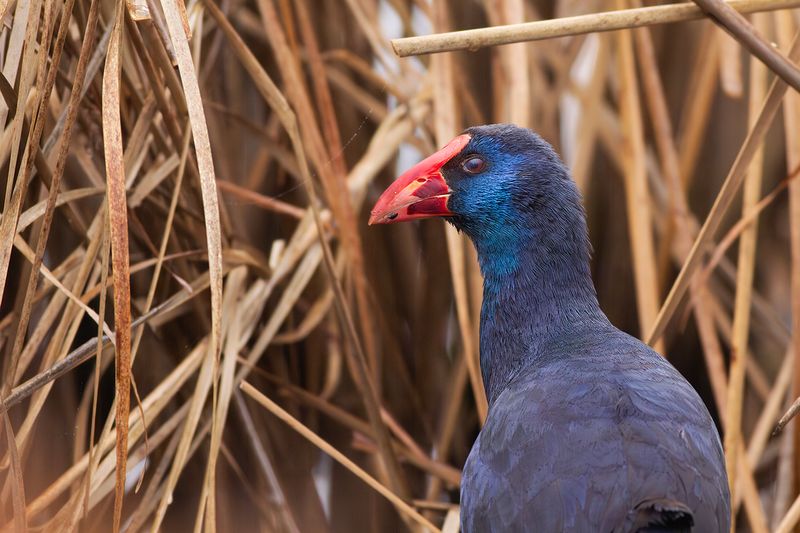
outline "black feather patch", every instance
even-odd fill
[[[633,522],[631,531],[636,533],[681,532],[690,533],[694,524],[694,520],[691,510],[683,503],[667,499],[653,499],[643,501],[637,505],[631,512]]]

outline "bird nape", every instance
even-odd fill
[[[480,366],[489,403],[488,417],[465,463],[461,491],[462,530],[466,533],[531,531],[642,532],[668,531],[727,532],[730,526],[730,498],[722,448],[713,420],[695,390],[661,355],[613,326],[600,309],[589,269],[590,248],[581,197],[568,171],[552,148],[532,131],[511,125],[489,125],[470,128],[442,148],[400,176],[381,196],[371,212],[370,225],[441,216],[469,236],[476,248],[484,281],[480,334]]]

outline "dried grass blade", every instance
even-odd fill
[[[713,21],[722,27],[733,36],[757,58],[796,90],[800,92],[800,71],[774,44],[769,42],[762,36],[762,32],[755,28],[745,17],[725,2],[721,0],[692,0],[709,15]]]
[[[188,109],[199,173],[205,219],[209,262],[209,271],[212,315],[211,320],[212,325],[210,347],[216,359],[220,351],[221,310],[222,294],[222,242],[218,199],[215,185],[216,181],[211,148],[199,86],[178,4],[179,0],[160,0],[175,51]]]
[[[755,267],[757,236],[757,217],[744,229],[739,240],[739,249],[730,362],[727,407],[725,415],[726,429],[724,440],[725,455],[732,500],[736,500],[737,491],[740,490],[737,480],[739,473],[739,463],[743,449],[742,440],[742,422],[744,395],[745,370],[748,354],[748,342],[750,331],[750,315]],[[745,179],[743,198],[743,216],[747,217],[756,210],[760,194],[763,172],[764,152],[762,147],[754,154]],[[755,117],[766,90],[766,79],[767,71],[764,65],[751,57],[750,66],[749,111],[750,125],[754,126]],[[758,14],[755,19],[762,29],[766,22],[765,15]],[[735,525],[735,514],[731,520]]]
[[[98,42],[86,68],[86,73],[85,78],[90,80],[94,79],[101,66],[103,66],[107,53],[107,49],[111,34],[113,30],[113,23],[108,25]],[[69,108],[65,107],[59,116],[58,120],[49,134],[43,145],[42,151],[49,154],[65,127]],[[84,82],[79,99],[82,101],[92,84],[85,84]]]
[[[85,478],[83,506],[83,512],[84,518],[89,510],[89,501],[91,490],[92,477],[97,463],[95,441],[97,421],[97,410],[100,382],[100,371],[104,346],[104,338],[102,328],[98,327],[95,355],[95,370],[94,374],[91,419],[89,437],[88,466]],[[103,234],[103,242],[101,252],[102,257],[101,262],[101,288],[98,314],[100,321],[104,321],[107,303],[107,283],[111,251],[110,226]]]
[[[789,185],[789,214],[790,270],[791,332],[790,351],[794,364],[791,389],[793,397],[800,397],[800,181],[794,180]],[[800,102],[800,96],[795,92],[791,92],[785,97],[783,114],[786,149],[786,168],[800,170]],[[796,19],[775,16],[779,44],[784,48],[789,45]],[[795,447],[793,461],[793,473],[795,477],[800,470],[800,450],[797,445],[800,441],[800,424],[795,424],[793,430]]]
[[[719,43],[719,63],[720,85],[723,91],[731,98],[741,98],[744,92],[743,86],[742,57],[741,48],[738,42],[733,38],[723,32],[713,32]]]
[[[333,446],[321,438],[315,433],[247,382],[243,381],[240,385],[241,390],[273,414],[289,425],[293,429],[357,476],[393,504],[399,512],[433,532],[441,533],[441,530],[434,525],[415,510],[411,506],[353,462]]]
[[[773,432],[775,421],[779,414],[782,407],[785,403],[787,392],[792,379],[793,363],[793,352],[791,346],[787,351],[780,369],[771,389],[770,394],[752,432],[748,446],[747,454],[751,464],[757,465],[762,456],[768,440]]]
[[[30,153],[27,149],[22,155],[24,163],[23,170],[15,182],[13,178],[16,170],[20,143],[25,119],[25,103],[32,86],[36,52],[35,40],[39,25],[41,0],[31,0],[24,38],[24,48],[25,54],[22,64],[22,72],[20,76],[16,107],[18,111],[15,115],[12,127],[13,145],[8,171],[6,198],[4,205],[3,215],[0,219],[0,304],[2,304],[6,285],[11,252],[19,214],[27,192],[30,170],[27,163],[32,157],[25,157]],[[28,146],[35,153],[39,140],[34,132],[28,134]],[[42,54],[38,62],[46,62],[48,54]],[[9,194],[13,182],[13,192]]]
[[[662,238],[663,249],[673,248],[680,249],[680,253],[685,256],[691,248],[692,240],[692,227],[690,223],[689,209],[682,185],[679,155],[675,144],[672,125],[650,30],[643,28],[635,31],[637,56],[642,74],[642,83],[647,105],[653,125],[653,134],[661,165],[661,169],[668,192],[668,228],[674,228],[676,233],[674,241],[669,234]],[[694,308],[694,315],[715,402],[719,411],[724,411],[727,393],[727,379],[722,351],[709,308],[709,294],[706,288],[695,281],[691,288]]]
[[[252,415],[248,409],[241,391],[237,388],[234,392],[236,407],[244,426],[244,430],[253,449],[257,462],[263,473],[269,487],[271,497],[277,506],[281,509],[280,514],[288,533],[299,533],[299,529],[292,511],[291,505],[287,502],[284,491],[278,479],[272,462],[268,456],[264,446],[258,436]]]
[[[742,499],[743,498],[750,528],[753,533],[769,533],[768,523],[753,474],[753,468],[743,448],[739,448],[739,467],[741,471],[739,478],[741,486]],[[735,524],[735,511],[732,515],[732,524]]]
[[[401,57],[459,50],[475,50],[482,47],[569,36],[593,32],[617,30],[665,23],[701,19],[704,15],[700,8],[690,3],[686,2],[630,9],[604,12],[517,24],[395,39],[390,42],[396,54]],[[791,0],[732,0],[727,3],[733,8],[745,13],[795,7],[799,4]]]
[[[149,20],[151,17],[149,7],[146,0],[126,0],[126,5],[130,16],[133,21]]]
[[[103,327],[106,334],[111,335],[111,330],[107,324],[102,324],[96,312],[86,304],[71,290],[58,280],[58,278],[44,265],[40,264],[38,270],[43,277],[67,297],[72,303],[88,314],[90,318]],[[25,241],[19,235],[15,237],[14,245],[31,264],[35,264],[35,253]],[[13,375],[15,376],[19,373],[18,371]]]
[[[128,419],[130,410],[131,354],[131,336],[130,276],[127,213],[120,108],[120,43],[123,26],[124,6],[118,3],[103,76],[103,141],[106,169],[113,273],[116,350],[115,368],[116,402],[116,484],[113,521],[113,532],[118,532],[120,527],[126,475],[128,428]]]
[[[211,331],[208,353],[199,377],[177,452],[152,526],[153,531],[158,531],[178,478],[184,466],[201,411],[213,380],[213,370],[220,353],[221,337],[222,277],[222,244],[219,207],[216,189],[216,181],[209,138],[197,76],[188,42],[179,0],[160,0],[178,66],[188,109],[199,173],[207,240],[211,302]]]
[[[214,379],[216,357],[209,343],[191,399],[189,412],[186,417],[177,451],[157,509],[155,517],[150,530],[154,533],[160,530],[168,506],[172,500],[172,493],[177,483],[178,478],[189,456],[192,440],[197,434],[196,429]]]
[[[445,229],[449,261],[455,295],[457,316],[462,342],[463,356],[466,362],[472,391],[481,426],[485,420],[488,410],[488,403],[483,385],[479,363],[479,355],[475,345],[473,333],[475,325],[471,324],[465,263],[464,239],[453,226],[448,225]],[[449,55],[437,55],[432,58],[431,63],[435,86],[434,101],[436,111],[434,125],[437,142],[441,147],[458,133],[458,113],[456,105],[453,71],[453,58]],[[436,28],[440,30],[449,29],[449,20],[446,3],[440,0],[434,3],[433,21]]]
[[[24,480],[21,462],[18,448],[15,440],[11,423],[7,412],[2,412],[7,444],[11,460],[10,463],[10,474],[14,480],[11,485],[14,516],[14,528],[15,532],[26,532],[28,529],[25,508],[25,497]]]
[[[16,405],[53,381],[59,378],[86,361],[95,353],[96,339],[90,339],[72,351],[68,355],[13,389],[5,400],[4,407],[8,409]],[[137,327],[147,322],[155,321],[159,317],[175,309],[201,293],[208,287],[208,278],[200,279],[193,283],[191,287],[183,289],[154,308],[149,312],[139,317],[132,322],[132,328]],[[107,336],[103,338],[104,347],[111,344],[111,339]]]
[[[80,306],[70,302],[66,307],[41,359],[40,366],[44,369],[64,357],[75,339],[84,314]],[[91,275],[95,262],[96,255],[101,241],[95,237],[104,220],[103,215],[97,215],[89,230],[87,252],[82,256],[80,264],[75,266],[75,274],[71,278],[72,282],[71,293],[81,292],[91,276],[95,281],[99,274],[94,268],[95,274]],[[25,414],[25,418],[18,430],[16,436],[17,443],[20,448],[29,446],[32,434],[43,408],[52,388],[52,384],[46,384],[34,393],[33,398]],[[11,394],[6,401],[7,406],[11,399]]]
[[[668,323],[673,317],[681,300],[689,287],[692,277],[700,266],[707,249],[723,220],[724,216],[734,199],[739,188],[742,184],[749,165],[762,142],[775,116],[788,87],[781,79],[775,79],[753,126],[750,130],[725,180],[681,270],[661,308],[654,324],[647,338],[650,345],[661,337]],[[800,56],[800,40],[795,36],[789,57],[796,61]]]
[[[788,533],[792,532],[800,519],[800,495],[798,495],[791,505],[791,506],[776,528],[774,533]]]
[[[299,164],[303,183],[310,201],[312,218],[319,241],[319,249],[313,254],[309,250],[303,262],[311,261],[318,250],[322,254],[316,258],[315,269],[320,259],[324,259],[334,293],[336,303],[352,346],[354,380],[360,391],[381,452],[381,457],[388,472],[388,479],[397,492],[403,493],[407,491],[402,473],[390,444],[387,430],[380,417],[380,400],[353,318],[337,276],[334,261],[325,237],[324,227],[312,181],[305,150],[298,123],[298,119],[291,107],[247,46],[214,3],[209,1],[205,3],[210,13],[229,39],[238,57],[253,79],[259,92],[273,109],[287,132]],[[276,310],[270,323],[275,329],[266,328],[253,349],[250,358],[257,358],[270,342],[284,318]],[[343,227],[349,259],[357,262],[361,254],[356,231]],[[346,198],[346,202],[338,203],[341,210],[337,218],[339,222],[354,217],[349,208],[350,198]],[[260,2],[260,6],[268,17],[275,18],[274,8],[271,3]],[[364,298],[361,318],[368,321],[366,302]],[[281,36],[275,38],[281,50],[286,45]],[[295,79],[295,89],[300,90],[301,82]],[[321,141],[312,134],[312,141],[317,144]],[[347,190],[337,185],[341,190],[337,193],[344,193],[347,197]],[[314,153],[319,158],[321,150],[317,147]],[[359,265],[354,267],[358,281]],[[292,68],[287,68],[290,74],[297,75]],[[364,326],[362,334],[372,328]],[[301,103],[301,110],[308,112],[310,108],[303,108]],[[331,202],[335,203],[335,197],[330,197]],[[295,280],[303,280],[296,275]],[[356,290],[357,296],[363,292]],[[377,366],[373,364],[372,369],[376,370]]]
[[[16,23],[12,25],[7,45],[5,50],[2,74],[6,80],[12,80],[16,79],[23,50],[23,43],[25,38],[27,26],[20,21],[29,20],[29,11],[33,6],[34,2],[16,2],[14,14],[13,18]],[[9,109],[10,102],[0,102],[0,127],[5,127]],[[6,195],[4,205],[8,205],[8,195]],[[9,181],[7,188],[11,185]]]
[[[165,256],[166,251],[173,228],[174,218],[183,181],[184,174],[188,157],[189,146],[191,138],[191,129],[187,126],[181,148],[180,157],[176,157],[178,160],[178,170],[166,220],[153,272],[144,307],[144,313],[147,314],[151,310],[154,298]],[[136,357],[144,330],[143,326],[136,330],[132,351],[132,360]]]
[[[283,201],[263,195],[227,181],[218,180],[217,185],[219,189],[232,195],[255,204],[265,209],[290,216],[299,220],[305,216],[306,210]]]
[[[322,127],[325,139],[328,145],[331,162],[337,175],[346,176],[346,170],[338,123],[329,86],[327,82],[326,71],[323,64],[308,5],[309,0],[301,0],[296,2],[296,14],[305,47],[318,108],[322,119]]]
[[[636,297],[640,331],[644,334],[655,321],[658,310],[658,278],[656,269],[649,195],[647,184],[647,176],[643,128],[633,52],[632,35],[630,31],[621,31],[616,34],[620,84],[619,103],[625,149],[625,183],[627,214],[636,289]],[[618,0],[618,7],[628,4],[623,0]],[[663,352],[663,346],[659,345],[656,350]]]
[[[55,202],[56,207],[78,200],[105,193],[105,188],[89,187],[66,191],[59,193]],[[20,215],[17,227],[17,234],[21,233],[33,223],[44,215],[46,211],[47,200],[44,200],[32,206],[25,211]]]
[[[331,154],[327,148],[318,127],[316,118],[296,56],[289,50],[284,32],[271,1],[259,0],[258,5],[269,40],[277,59],[277,63],[287,89],[287,96],[292,105],[291,114],[279,117],[287,131],[300,164],[304,187],[308,194],[320,238],[323,234],[318,219],[313,184],[306,159],[306,154],[314,164],[320,178],[328,204],[340,227],[337,235],[347,251],[355,289],[355,313],[351,312],[346,300],[339,297],[332,256],[327,250],[327,244],[323,243],[325,265],[334,285],[334,291],[337,296],[337,307],[345,315],[344,319],[358,358],[363,353],[370,371],[371,383],[366,385],[380,393],[381,382],[378,378],[380,370],[375,335],[376,330],[372,317],[375,311],[371,308],[360,235],[352,202],[342,183],[346,178],[345,173],[337,174],[335,168],[328,168]],[[396,468],[394,459],[386,458],[390,476],[403,485],[401,472]],[[349,323],[356,318],[360,319],[361,338],[356,336],[357,331],[350,332]],[[369,406],[371,422],[380,425],[377,409],[373,404]],[[378,436],[384,453],[391,453],[384,446],[384,438]],[[364,380],[356,378],[357,383]]]
[[[29,276],[16,333],[14,337],[14,345],[11,351],[11,369],[10,376],[16,374],[17,364],[19,360],[19,355],[27,334],[34,297],[39,280],[39,268],[42,262],[53,219],[53,214],[61,180],[61,175],[51,177],[44,216],[36,242],[36,251],[33,261],[33,267]],[[65,4],[53,51],[52,66],[47,72],[47,78],[44,85],[44,94],[49,94],[55,84],[56,74],[72,14],[73,0],[68,0]],[[28,149],[34,159],[38,153],[38,145],[42,130],[40,126],[43,122],[47,103],[44,99],[40,102],[34,133],[34,137],[29,139],[33,144],[29,144]],[[45,15],[45,26],[42,32],[49,32],[52,15],[51,9],[47,9]],[[48,49],[50,36],[43,36],[43,48]],[[7,381],[4,390],[10,385]]]
[[[240,300],[247,271],[245,267],[236,267],[227,277],[222,308],[224,315],[229,318],[225,335],[224,350],[219,386],[216,392],[216,407],[213,411],[209,454],[195,522],[195,531],[199,532],[202,528],[204,514],[207,518],[206,531],[216,531],[215,511],[212,496],[215,489],[215,470],[232,391],[236,357],[239,351],[247,341],[243,329],[243,315],[247,312],[253,312],[254,308],[245,306]]]
[[[18,358],[28,327],[34,298],[37,289],[42,262],[52,225],[54,213],[69,150],[72,128],[76,118],[80,91],[83,84],[86,66],[94,38],[97,11],[96,6],[90,13],[68,105],[68,117],[57,159],[55,171],[51,174],[46,205],[36,244],[36,249],[24,299],[12,352],[12,376],[16,373]],[[57,69],[68,30],[74,5],[74,0],[68,0],[65,4],[56,38],[52,60],[52,67],[48,74],[46,92],[50,91],[55,82]]]
[[[762,198],[725,233],[713,250],[709,255],[709,259],[702,271],[697,274],[697,279],[701,284],[705,284],[712,273],[726,257],[726,254],[730,248],[757,219],[760,214],[776,200],[779,195],[785,188],[789,187],[794,180],[800,176],[800,166],[793,173],[780,182],[775,188]]]
[[[188,379],[195,374],[208,350],[207,337],[200,341],[156,387],[145,399],[143,403],[143,410],[152,418],[157,417],[181,389]],[[42,511],[70,487],[88,466],[88,454],[85,454],[79,461],[74,464],[29,505],[27,511],[29,516],[34,515]],[[97,470],[97,476],[95,486],[99,486],[113,471],[112,457],[108,455]],[[99,458],[110,451],[115,439],[112,431],[103,435],[97,445]],[[141,420],[137,411],[131,417],[131,443],[143,433],[143,428],[139,425]],[[94,354],[96,339],[92,339],[87,342],[89,358]],[[186,417],[182,414],[181,419]]]
[[[708,125],[709,116],[713,107],[712,100],[717,88],[717,79],[720,71],[718,58],[720,53],[719,40],[716,35],[723,30],[705,31],[697,47],[697,51],[684,98],[685,102],[678,125],[677,143],[680,160],[680,173],[685,190],[687,189],[693,177],[695,168],[702,144],[705,139],[704,134]]]
[[[442,529],[442,533],[459,533],[460,529],[460,509],[457,507],[447,511]]]

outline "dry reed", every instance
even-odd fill
[[[715,1],[697,2],[719,14],[724,33],[695,6],[615,1],[484,0],[467,9],[453,0],[239,0],[19,1],[0,2],[0,173],[0,350],[3,356],[0,521],[6,530],[323,531],[458,530],[460,469],[488,409],[477,362],[481,282],[471,245],[451,228],[436,222],[367,229],[366,209],[397,173],[471,124],[507,121],[534,128],[559,149],[584,195],[595,252],[592,266],[601,304],[616,325],[656,344],[698,389],[724,433],[738,531],[792,531],[800,519],[800,424],[791,421],[782,436],[771,431],[800,392],[800,142],[796,83],[799,17],[793,0],[738,0],[729,4],[748,15],[757,30]],[[404,59],[400,55],[513,42],[509,46]]]

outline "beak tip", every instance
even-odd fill
[[[373,210],[370,214],[368,221],[369,226],[377,225],[381,225],[388,224],[392,222],[397,218],[397,214],[395,213],[388,212],[384,210]]]

